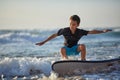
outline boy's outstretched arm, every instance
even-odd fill
[[[45,40],[41,42],[35,44],[41,46],[42,45],[49,41],[50,40],[56,37],[57,37],[57,33],[53,34]]]
[[[113,30],[107,29],[105,30],[100,30],[102,31],[98,30],[93,30],[88,32],[88,34],[96,34],[105,33]]]

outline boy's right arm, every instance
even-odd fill
[[[53,34],[45,40],[41,42],[35,44],[41,46],[50,40],[57,37],[58,36],[56,32],[55,34]]]

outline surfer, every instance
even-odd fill
[[[85,36],[89,34],[94,34],[105,33],[110,31],[112,31],[108,29],[102,30],[91,30],[91,31],[80,29],[78,28],[80,24],[81,21],[79,16],[77,15],[72,15],[70,18],[70,26],[68,27],[59,29],[58,32],[53,34],[45,40],[41,42],[35,44],[40,46],[44,44],[50,40],[57,37],[58,36],[59,36],[63,35],[65,40],[64,45],[65,46],[61,48],[61,55],[63,59],[68,59],[68,56],[73,55],[78,55],[81,51],[81,60],[86,60],[86,48],[85,44],[78,44],[78,41],[82,38],[80,37]]]

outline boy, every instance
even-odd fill
[[[97,30],[88,31],[81,29],[78,28],[78,27],[80,24],[80,20],[79,16],[75,15],[72,15],[70,18],[70,27],[65,28],[61,29],[56,33],[51,35],[50,37],[43,41],[35,44],[40,46],[44,44],[48,41],[52,39],[57,37],[58,36],[63,35],[65,39],[64,47],[61,48],[61,55],[63,59],[68,59],[68,56],[71,55],[75,55],[79,54],[80,51],[81,53],[81,60],[86,60],[86,46],[83,44],[78,44],[78,42],[82,36],[89,34],[95,34],[104,33],[112,30],[107,30],[109,29],[101,31]]]

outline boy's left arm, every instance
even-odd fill
[[[96,34],[105,33],[113,30],[107,29],[105,30],[100,30],[102,31],[98,30],[93,30],[88,32],[88,34]]]

